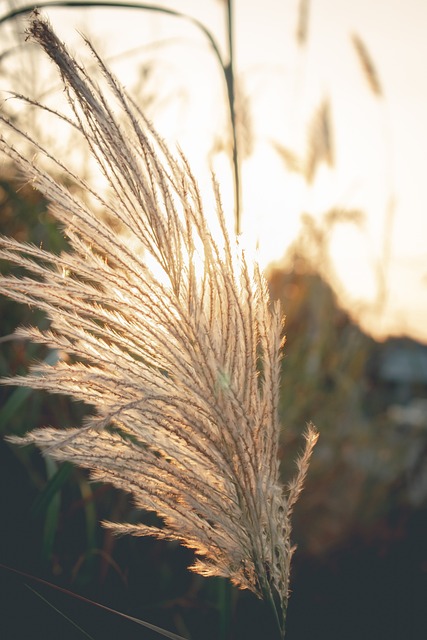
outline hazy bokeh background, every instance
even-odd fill
[[[287,478],[305,422],[311,418],[322,432],[306,489],[296,513],[294,539],[297,544],[289,616],[289,640],[307,637],[424,640],[427,632],[427,512],[427,281],[425,168],[427,164],[427,79],[425,75],[427,4],[419,0],[389,2],[361,0],[276,1],[234,0],[234,80],[242,194],[242,241],[256,251],[269,277],[272,295],[282,300],[287,319],[287,341],[281,402],[283,474]],[[82,471],[43,460],[36,451],[20,450],[1,441],[0,561],[192,638],[263,638],[264,611],[249,596],[231,591],[225,582],[203,580],[186,572],[192,554],[171,545],[148,540],[115,540],[97,524],[102,519],[149,518],[134,511],[127,498],[110,489],[90,484]],[[86,56],[78,31],[88,36],[171,145],[178,143],[187,155],[209,203],[210,171],[217,173],[231,227],[233,223],[231,140],[224,75],[205,33],[188,18],[141,10],[50,8],[47,15],[75,54]],[[13,90],[55,106],[64,102],[60,83],[33,45],[24,44],[25,18],[0,22],[0,91]],[[0,231],[58,251],[65,247],[62,235],[49,218],[43,198],[19,182],[12,166],[0,159]],[[37,626],[36,637],[85,636],[5,572],[1,576],[4,613],[0,620],[6,638],[25,638]],[[47,424],[69,426],[83,419],[84,408],[58,398],[4,387],[0,391],[0,428],[3,435]],[[90,179],[99,181],[95,167],[67,130],[9,98],[1,107]],[[46,322],[41,314],[0,300],[0,375],[23,373],[31,363],[49,356],[42,348],[7,339],[18,324]],[[153,637],[141,629],[44,590],[41,594],[95,637]],[[217,44],[225,65],[228,61],[226,2],[222,0],[178,0],[168,3],[152,2],[199,20]],[[0,2],[0,18],[21,3]]]

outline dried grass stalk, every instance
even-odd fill
[[[216,184],[214,184],[221,239],[215,242],[206,220],[197,184],[182,154],[176,159],[87,42],[109,86],[110,94],[105,96],[82,66],[73,59],[47,23],[36,15],[32,20],[28,35],[41,45],[59,69],[76,125],[107,178],[112,196],[106,201],[39,146],[78,187],[97,198],[108,216],[100,216],[1,138],[1,148],[51,201],[51,212],[63,226],[72,250],[59,255],[3,237],[0,242],[0,257],[27,269],[27,277],[1,277],[0,292],[20,302],[43,308],[50,320],[50,329],[22,328],[16,333],[73,356],[53,366],[37,365],[28,376],[5,381],[68,395],[94,406],[96,412],[83,427],[64,430],[43,427],[13,442],[34,443],[57,460],[69,460],[90,470],[93,478],[132,493],[137,507],[158,513],[164,523],[162,527],[107,523],[114,531],[178,541],[194,550],[197,558],[192,570],[206,576],[227,576],[236,586],[249,589],[273,605],[282,634],[287,603],[291,554],[290,515],[302,485],[317,436],[311,425],[307,433],[305,454],[299,459],[297,475],[287,490],[279,482],[278,441],[279,437],[278,402],[283,318],[278,305],[270,302],[266,283],[260,271],[228,235]],[[119,125],[111,104],[118,104],[127,122],[126,131]],[[123,233],[118,236],[107,220],[119,220]],[[163,277],[147,265],[147,255],[158,265]],[[16,128],[2,117],[3,125]]]
[[[359,60],[361,66],[369,86],[373,93],[379,97],[383,96],[383,92],[377,71],[372,58],[363,40],[356,34],[352,34],[351,39]]]
[[[329,100],[325,98],[314,113],[308,129],[308,145],[304,167],[304,175],[308,184],[311,184],[315,178],[318,166],[324,161],[329,167],[333,167],[335,154],[334,150],[333,133],[331,111]]]
[[[296,34],[296,39],[299,46],[303,47],[307,43],[308,37],[309,20],[310,8],[310,0],[299,0],[298,7],[298,12]]]

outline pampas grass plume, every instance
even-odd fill
[[[226,576],[238,587],[248,589],[271,604],[282,636],[284,631],[292,551],[290,515],[301,490],[317,435],[312,425],[307,429],[305,450],[298,462],[296,475],[287,488],[280,483],[278,453],[279,432],[278,407],[283,325],[280,307],[270,300],[265,278],[228,233],[217,186],[214,182],[220,237],[215,240],[207,222],[196,181],[183,155],[173,156],[158,134],[117,82],[90,44],[86,43],[109,87],[108,96],[69,53],[45,19],[33,15],[28,36],[42,47],[59,70],[74,118],[68,122],[78,131],[96,159],[108,183],[110,195],[105,199],[28,135],[19,131],[14,123],[1,116],[2,125],[25,138],[84,193],[97,200],[105,215],[101,216],[61,184],[2,137],[0,147],[51,203],[51,212],[64,229],[71,249],[58,255],[6,237],[0,238],[0,257],[26,269],[25,277],[1,276],[0,293],[43,310],[50,320],[50,329],[19,328],[16,335],[44,344],[72,357],[53,366],[37,365],[27,376],[10,379],[5,382],[72,396],[96,409],[82,427],[63,430],[45,427],[11,440],[23,444],[33,443],[57,460],[68,460],[90,470],[92,478],[131,493],[138,508],[157,513],[163,525],[106,523],[114,532],[174,540],[193,549],[197,558],[192,570],[206,576]],[[119,222],[120,234],[108,222],[108,218]],[[119,124],[113,105],[119,108],[123,124]]]

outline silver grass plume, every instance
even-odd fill
[[[173,157],[164,143],[87,42],[110,88],[106,96],[88,74],[69,54],[46,21],[34,14],[28,36],[38,42],[58,67],[74,117],[69,121],[82,135],[108,181],[111,197],[104,199],[49,152],[1,115],[2,124],[15,130],[51,160],[69,180],[98,201],[106,213],[121,224],[122,233],[113,230],[107,221],[1,137],[1,148],[51,202],[51,212],[63,226],[71,249],[59,255],[2,236],[0,257],[27,269],[26,277],[3,276],[0,280],[0,293],[44,310],[50,320],[50,329],[20,328],[16,335],[42,343],[72,357],[53,366],[36,365],[28,376],[9,379],[5,382],[69,395],[94,407],[96,411],[82,427],[63,430],[46,427],[12,440],[23,444],[33,443],[57,460],[69,460],[90,470],[92,478],[131,492],[138,508],[158,513],[164,526],[105,523],[115,532],[176,540],[196,551],[195,572],[207,576],[226,576],[239,588],[247,588],[271,604],[283,636],[291,559],[290,516],[303,484],[317,433],[310,425],[306,433],[306,449],[297,463],[297,474],[285,489],[279,479],[278,444],[279,435],[278,402],[283,322],[279,306],[270,302],[267,285],[256,263],[252,264],[227,232],[218,191],[214,182],[220,239],[215,241],[206,220],[197,184],[182,154]],[[117,103],[128,127],[121,127],[110,104]],[[151,256],[164,274],[161,278],[147,265],[146,256]]]

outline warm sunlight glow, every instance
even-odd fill
[[[326,0],[320,5],[311,3],[309,30],[303,46],[295,37],[298,3],[235,1],[235,90],[241,92],[237,116],[241,122],[241,215],[242,243],[256,249],[262,268],[281,260],[301,229],[301,214],[308,214],[321,224],[329,208],[362,212],[363,225],[337,223],[329,235],[333,282],[342,301],[371,332],[383,326],[396,333],[402,331],[427,340],[427,288],[424,278],[427,271],[426,237],[427,217],[422,212],[427,206],[423,180],[427,145],[425,120],[427,89],[422,61],[427,57],[427,47],[422,26],[427,19],[426,5],[412,0],[410,14],[396,7],[389,15],[386,28],[382,23],[381,3]],[[233,180],[229,153],[231,142],[224,75],[206,36],[191,22],[158,13],[106,9],[78,10],[50,9],[49,16],[61,36],[81,51],[77,30],[88,35],[130,92],[137,92],[137,101],[170,145],[178,144],[189,160],[207,204],[207,218],[215,223],[210,174],[213,170],[220,185],[229,229],[234,227]],[[182,11],[203,23],[213,36],[225,61],[227,54],[224,5],[216,0],[172,2],[174,10]],[[26,81],[45,99],[58,87],[46,71],[38,84],[34,75]],[[315,125],[330,138],[331,149],[310,149],[310,133]],[[354,46],[363,42],[377,73],[378,87],[374,86],[363,50]],[[322,104],[328,106],[328,121],[315,124],[314,117]],[[311,153],[319,153],[314,172],[307,177],[307,161]],[[378,289],[387,290],[387,303],[381,310],[378,305]],[[10,56],[10,73],[18,78],[18,59]],[[403,12],[407,25],[404,35],[400,28]],[[168,2],[153,0],[153,5],[168,6]]]

